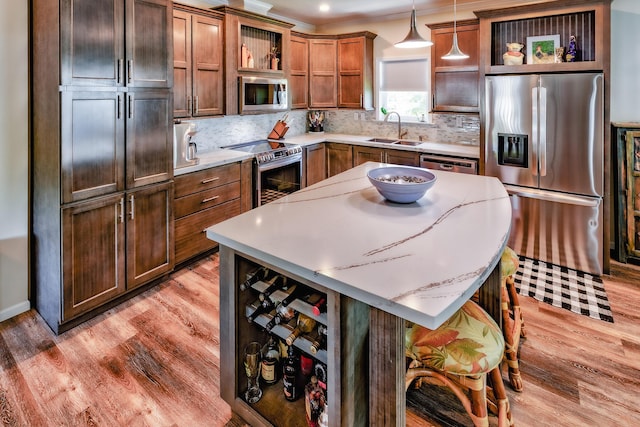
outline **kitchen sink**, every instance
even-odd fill
[[[394,143],[398,141],[397,139],[377,138],[371,138],[366,141],[372,142],[385,143],[390,143],[388,144]]]
[[[411,146],[416,146],[422,144],[422,142],[417,141],[399,140],[395,142],[392,144]]]

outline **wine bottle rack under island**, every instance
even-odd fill
[[[271,335],[283,341],[289,336],[295,327],[296,316],[291,321],[276,324],[268,333],[265,328],[275,314],[274,307],[287,296],[293,286],[308,289],[288,304],[296,312],[313,319],[316,324],[313,332],[299,335],[292,344],[297,352],[313,360],[314,366],[318,364],[326,369],[327,399],[327,410],[330,426],[348,425],[353,426],[368,425],[368,399],[366,386],[354,392],[351,388],[355,377],[360,381],[368,376],[368,351],[369,306],[290,273],[221,246],[220,285],[221,385],[221,395],[231,406],[232,410],[253,426],[296,426],[307,425],[305,415],[304,382],[300,386],[300,397],[292,402],[285,399],[282,380],[271,385],[261,384],[263,395],[257,403],[249,404],[243,398],[247,383],[242,357],[243,348],[252,340],[265,344]],[[270,281],[268,277],[251,284],[249,288],[241,290],[241,284],[262,267],[269,268],[270,272],[286,277],[287,290],[278,289],[267,296],[272,302],[272,308],[261,312],[251,321],[247,320],[262,302],[260,296],[269,286]],[[318,326],[326,326],[326,339],[314,355],[310,350]],[[320,312],[313,306],[322,298],[326,304]],[[304,300],[309,294],[313,295],[313,301]],[[226,251],[232,252],[232,256],[224,256]]]

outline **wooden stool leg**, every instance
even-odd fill
[[[514,425],[512,418],[508,397],[504,385],[499,367],[497,367],[488,374],[491,383],[493,394],[498,411],[498,427],[508,427]]]
[[[514,280],[512,276],[509,276],[507,279],[506,284],[514,315],[515,320],[520,322],[520,334],[523,338],[526,336],[524,320],[523,321],[522,311],[520,307],[518,294],[516,289]]]
[[[521,311],[519,305],[515,305],[514,302],[517,304],[517,293],[514,301],[512,291],[515,292],[515,285],[512,277],[509,275],[503,283],[502,294],[503,298],[502,305],[502,329],[505,342],[505,360],[507,365],[511,387],[516,391],[521,392],[523,389],[523,384],[519,368],[519,347],[522,323],[521,318]],[[513,310],[513,320],[511,317],[511,310]]]

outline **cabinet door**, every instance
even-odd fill
[[[353,146],[353,165],[354,167],[369,161],[380,162],[384,162],[384,149],[375,147]]]
[[[161,88],[171,88],[173,84],[172,15],[173,2],[168,0],[126,0],[126,62],[125,67],[126,85],[134,87]]]
[[[223,95],[222,30],[222,20],[196,15],[192,15],[192,29],[193,59],[192,63],[193,73],[193,116],[223,115]]]
[[[338,40],[338,107],[353,108],[362,108],[363,92],[363,72],[364,50],[364,38],[353,38]]]
[[[385,162],[393,164],[409,166],[419,166],[420,162],[420,157],[419,153],[410,151],[398,150],[386,150],[385,157]]]
[[[187,117],[191,115],[191,98],[192,78],[191,57],[192,53],[191,26],[191,15],[185,12],[177,10],[173,12],[173,62],[174,84],[173,90],[174,106],[173,116],[176,118]]]
[[[62,321],[66,321],[90,310],[116,297],[125,291],[125,259],[124,255],[125,239],[125,227],[123,215],[123,198],[122,193],[62,209],[63,232],[62,255],[63,282]]]
[[[302,108],[307,108],[308,104],[308,73],[309,65],[308,54],[309,44],[307,39],[300,37],[291,36],[291,59],[290,57],[291,68],[289,80],[289,89],[291,100],[291,109]]]
[[[62,120],[61,125],[61,162],[62,202],[67,203],[124,190],[124,94],[110,91],[70,91],[61,93]]]
[[[148,282],[170,271],[174,265],[173,204],[173,183],[164,183],[133,192],[127,193],[126,207],[127,261],[127,289],[129,290]]]
[[[326,152],[324,143],[316,144],[306,147],[305,173],[306,175],[306,186],[312,185],[325,179],[327,170],[326,163]]]
[[[60,37],[61,85],[83,85],[118,86],[124,84],[123,70],[124,46],[124,9],[122,0],[102,0],[98,1],[84,0],[60,0]]]
[[[315,108],[328,108],[337,106],[337,45],[336,40],[310,40],[309,45],[309,50],[310,82],[309,87],[310,107]]]
[[[126,93],[126,114],[127,118],[126,135],[126,150],[127,188],[134,188],[171,179],[173,175],[173,163],[172,114],[173,106],[171,92],[167,90],[137,90]]]
[[[353,157],[352,146],[347,144],[329,143],[326,144],[327,174],[330,177],[350,169],[353,167]]]

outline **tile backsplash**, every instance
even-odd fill
[[[197,125],[197,132],[193,138],[201,152],[215,150],[222,146],[266,138],[276,121],[284,117],[284,113],[226,116],[188,120]],[[404,139],[421,140],[433,142],[479,145],[479,117],[472,114],[436,113],[431,115],[429,123],[402,123],[402,130],[408,132]],[[333,133],[397,138],[398,127],[395,115],[387,122],[376,120],[376,111],[346,110],[325,110],[325,131]],[[290,127],[286,137],[307,133],[307,110],[293,110],[288,113],[287,121]]]

